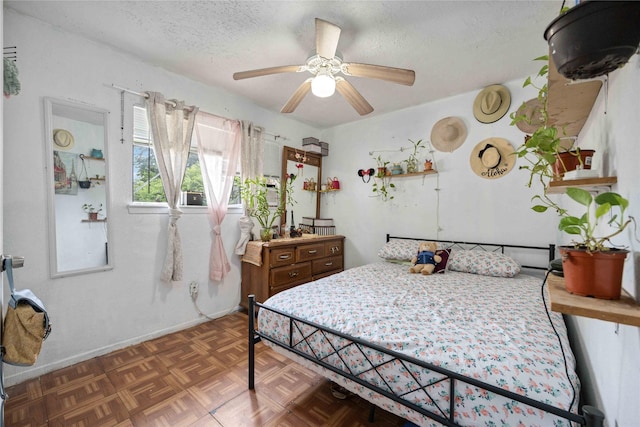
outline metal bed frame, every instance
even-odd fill
[[[455,420],[455,393],[467,385],[477,387],[479,391],[493,393],[557,416],[571,422],[589,427],[603,427],[604,415],[598,408],[586,405],[582,407],[582,413],[578,414],[535,400],[478,380],[464,376],[449,370],[379,346],[267,306],[255,301],[255,295],[249,295],[249,321],[248,388],[253,390],[255,385],[255,345],[263,339],[290,352],[404,406],[413,410],[446,426],[461,427]],[[395,394],[385,381],[382,369],[390,364],[400,365],[410,373],[417,367],[424,368],[442,375],[440,379],[422,386],[414,376],[415,384],[413,389],[401,394]],[[288,343],[283,343],[257,330],[254,323],[259,309],[271,311],[288,318],[290,333]],[[387,234],[387,241],[394,239],[429,240],[456,248],[477,249],[505,253],[505,249],[549,250],[549,261],[555,258],[555,244],[547,247],[499,244],[393,237]],[[347,363],[342,363],[343,368],[339,368],[325,361],[330,356],[338,356],[345,362],[339,354],[346,349],[359,352],[359,355],[368,361],[371,367],[369,371],[377,380],[375,384],[364,379],[350,370]],[[323,357],[308,354],[300,349],[302,345],[310,345],[307,340],[314,334],[321,334],[329,342],[333,341],[327,337],[340,337],[348,342],[341,347],[332,346],[332,354]],[[443,382],[448,386],[449,408],[441,407],[431,395],[428,388],[439,382]],[[433,411],[415,404],[403,397],[417,392],[436,407]],[[386,356],[383,362],[377,364],[366,355],[371,352],[379,352]],[[371,404],[370,421],[373,421],[375,405]],[[296,341],[293,335],[294,329],[303,337]],[[302,330],[312,328],[312,333],[303,334]],[[542,267],[523,266],[523,268],[546,269]]]

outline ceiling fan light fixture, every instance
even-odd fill
[[[336,84],[335,80],[331,73],[325,70],[320,70],[316,76],[313,79],[311,83],[311,90],[314,95],[318,97],[324,98],[332,96],[335,92]]]

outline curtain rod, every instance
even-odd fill
[[[144,98],[148,99],[149,97],[148,93],[140,92],[139,92],[112,84],[111,86],[116,89],[136,95],[140,96]],[[172,101],[168,100],[165,100],[165,103],[171,105],[171,106],[176,107],[176,103]],[[189,111],[193,111],[193,108],[189,106],[185,106],[184,109],[185,110]]]

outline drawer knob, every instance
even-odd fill
[[[333,264],[333,262],[329,262],[325,263],[325,266],[332,266]]]
[[[285,254],[283,255],[279,255],[279,259],[284,260],[288,259],[292,256],[289,254]]]
[[[308,250],[308,254],[316,254],[317,252],[317,250]]]
[[[335,246],[331,248],[331,253],[333,254],[339,252],[339,247]]]
[[[300,274],[296,271],[291,271],[293,272],[289,272],[288,274],[290,278],[293,278],[299,275]]]

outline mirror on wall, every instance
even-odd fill
[[[44,98],[46,169],[49,203],[49,233],[50,271],[53,278],[102,271],[111,269],[108,219],[109,205],[108,154],[107,147],[108,111],[77,103],[51,98]]]
[[[322,156],[318,153],[309,152],[284,145],[282,157],[282,177],[292,174],[296,174],[296,178],[293,184],[293,196],[295,204],[287,204],[285,215],[281,220],[281,224],[286,223],[288,227],[292,225],[292,211],[296,227],[301,223],[303,217],[320,218],[320,200],[318,191],[320,190],[322,171]],[[309,183],[313,180],[315,188],[304,188],[305,180]]]

